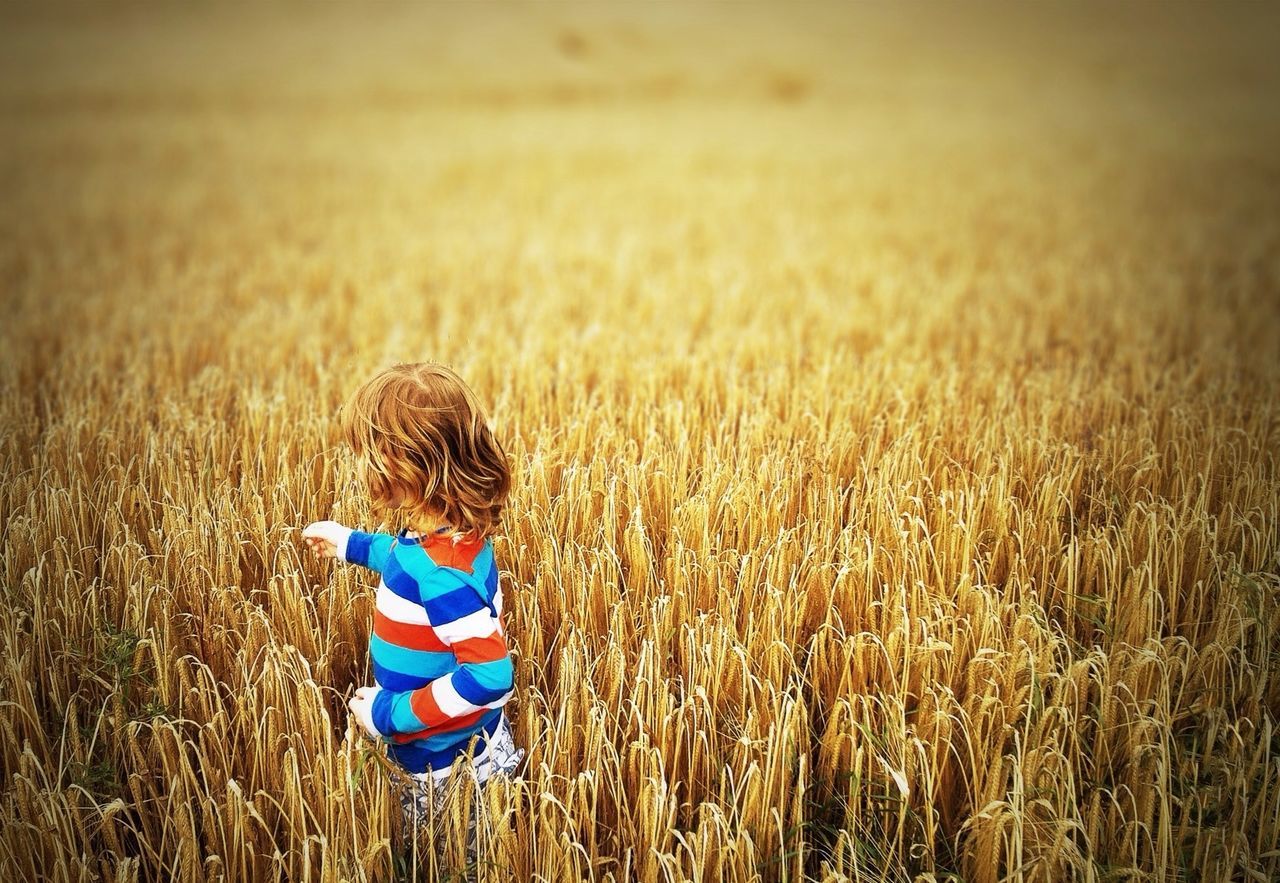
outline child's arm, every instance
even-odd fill
[[[353,529],[348,536],[345,546],[342,551],[342,556],[346,561],[366,567],[381,573],[384,568],[395,540],[393,536],[383,533],[368,533]]]
[[[512,660],[498,620],[470,585],[458,587],[447,576],[422,588],[423,602],[436,634],[442,642],[451,648],[460,664],[459,668],[416,690],[399,692],[381,689],[372,700],[372,723],[383,736],[429,730],[445,731],[473,723],[489,709],[498,705],[514,689]]]
[[[363,566],[381,573],[385,565],[395,538],[389,534],[362,532],[333,521],[323,521],[310,524],[301,533],[321,557],[332,557]]]

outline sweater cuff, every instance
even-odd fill
[[[374,728],[386,739],[395,732],[393,721],[393,709],[396,696],[391,690],[383,688],[376,693],[371,704],[371,718]]]
[[[351,560],[347,556],[350,538],[353,531],[351,528],[344,527],[341,532],[335,532],[336,557],[340,560],[347,561]]]

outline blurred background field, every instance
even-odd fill
[[[61,5],[6,6],[0,13],[0,226],[3,605],[0,609],[0,878],[7,880],[373,880],[445,878],[462,860],[456,817],[437,820],[445,851],[413,850],[394,825],[391,774],[348,721],[344,697],[365,682],[374,575],[309,560],[296,532],[322,517],[375,529],[336,431],[336,408],[364,377],[395,361],[444,360],[474,385],[516,465],[516,489],[498,546],[519,691],[509,710],[529,763],[523,779],[484,791],[483,880],[1268,880],[1280,875],[1280,183],[1280,12],[1265,4],[661,4]]]

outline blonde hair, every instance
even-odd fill
[[[361,385],[344,405],[341,416],[342,438],[362,461],[373,506],[382,513],[400,513],[421,519],[441,518],[459,532],[481,538],[496,531],[511,485],[509,459],[488,425],[477,396],[452,369],[434,362],[400,363],[382,371]]]

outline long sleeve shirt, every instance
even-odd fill
[[[513,694],[513,669],[502,620],[502,593],[491,539],[454,543],[450,537],[438,535],[410,537],[404,529],[397,536],[353,530],[338,553],[343,559],[380,573],[370,647],[374,676],[380,688],[372,704],[372,722],[387,743],[389,755],[412,773],[446,769],[464,751],[471,736],[483,730],[491,734],[501,721],[502,707]]]

